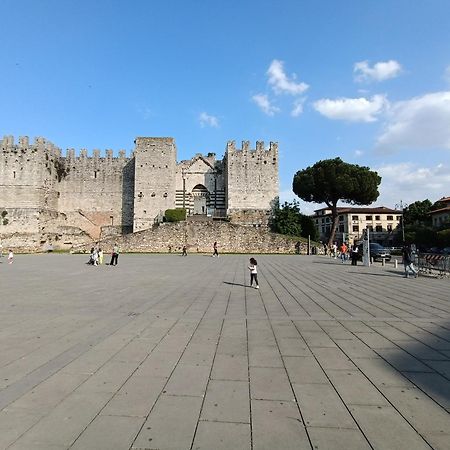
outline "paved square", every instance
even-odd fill
[[[17,255],[13,265],[0,258],[0,448],[15,450],[103,449],[107,450],[146,449],[268,449],[344,449],[450,449],[450,281],[427,278],[404,279],[394,266],[353,267],[323,256],[257,256],[260,290],[249,288],[248,256],[224,255],[219,258],[199,255],[120,255],[119,266],[86,266],[86,255],[44,255]]]

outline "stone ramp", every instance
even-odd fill
[[[257,256],[260,290],[249,288],[248,256],[227,254],[218,258],[196,255],[120,255],[118,266],[88,267],[85,255],[17,255],[13,266],[0,259],[0,449],[250,449],[447,449],[450,441],[450,281],[425,278],[403,279],[400,271],[387,267],[354,267],[323,256]]]

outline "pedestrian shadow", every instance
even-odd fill
[[[249,287],[251,287],[245,284],[239,283],[234,283],[225,281],[222,283],[235,286]]]

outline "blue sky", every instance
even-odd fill
[[[392,207],[401,200],[406,203],[427,198],[433,201],[450,194],[450,0],[291,0],[287,1],[205,0],[134,0],[0,0],[2,64],[0,75],[0,135],[44,136],[61,148],[131,150],[135,136],[171,136],[176,139],[179,161],[200,153],[215,152],[222,158],[227,140],[278,142],[280,149],[280,188],[282,201],[294,199],[291,188],[294,173],[320,160],[339,156],[347,162],[368,166],[383,177],[377,204]],[[303,204],[303,211],[308,213],[319,206]]]

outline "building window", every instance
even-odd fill
[[[358,220],[358,216],[357,215],[353,215],[352,218],[353,221],[357,221]]]
[[[344,225],[342,224],[340,225],[339,226],[339,232],[342,232],[343,234],[344,230]]]
[[[382,226],[380,225],[376,225],[375,231],[378,232],[382,232],[383,230]]]
[[[387,226],[387,230],[388,232],[392,232],[393,228],[393,225],[392,224],[388,224]]]
[[[379,221],[380,220],[381,220],[379,215],[377,215],[376,217],[375,215],[375,220]]]
[[[371,215],[367,215],[366,217],[366,221],[371,221],[372,220],[372,216]]]
[[[339,216],[339,221],[343,221],[344,220],[344,216],[342,215]]]
[[[368,232],[373,232],[373,227],[374,226],[371,225],[367,226],[367,229],[370,231]]]
[[[396,220],[400,221],[402,217],[403,216],[396,216]]]
[[[353,232],[359,232],[359,225],[353,225]]]
[[[387,218],[388,221],[392,221],[393,220],[393,216],[392,215],[388,215]]]

